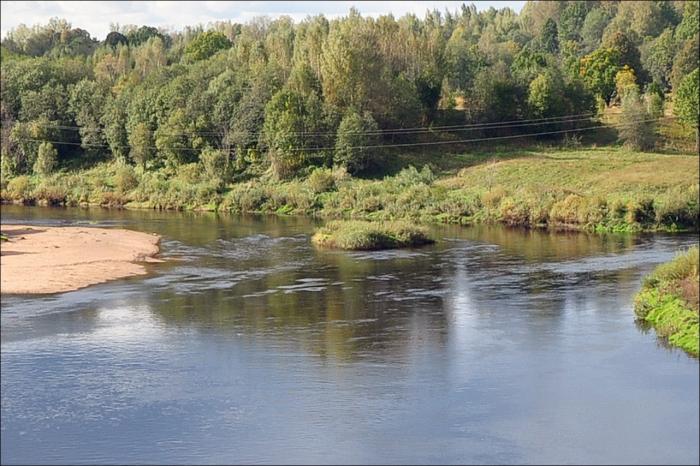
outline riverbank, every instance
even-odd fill
[[[354,178],[337,169],[319,168],[302,178],[280,182],[265,175],[242,182],[221,185],[211,180],[197,164],[182,165],[175,173],[164,169],[146,172],[128,165],[111,163],[78,172],[63,172],[46,177],[22,176],[3,181],[1,197],[4,202],[68,205],[96,205],[112,207],[217,211],[239,213],[272,213],[286,215],[307,215],[331,219],[379,220],[408,220],[413,222],[465,224],[492,223],[527,227],[595,231],[698,231],[698,186],[700,180],[697,156],[635,152],[617,147],[571,149],[545,148],[444,155],[439,159],[427,155],[422,169],[409,167],[381,179]]]
[[[55,227],[16,225],[1,225],[2,233],[8,240],[2,242],[0,253],[0,294],[44,294],[70,291],[114,279],[146,274],[143,263],[157,261],[153,257],[158,253],[160,236],[121,229],[70,227]]]
[[[697,357],[699,352],[700,339],[699,330],[700,286],[698,282],[699,252],[697,245],[672,261],[656,268],[652,274],[645,278],[644,284],[642,289],[635,298],[635,313],[639,319],[652,325],[660,337],[667,338],[670,344],[680,348]]]

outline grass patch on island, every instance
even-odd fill
[[[645,279],[642,289],[635,298],[635,313],[640,320],[647,322],[653,326],[660,337],[666,338],[671,345],[678,347],[697,357],[699,352],[700,337],[699,314],[700,285],[698,279],[699,250],[697,246],[690,249],[685,253],[680,255],[670,262],[659,266]]]
[[[321,247],[351,250],[371,250],[390,249],[408,247],[414,247],[434,243],[424,228],[400,221],[384,222],[350,221],[332,221],[317,231],[311,239],[314,244]]]

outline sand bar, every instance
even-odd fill
[[[9,240],[0,242],[0,294],[43,294],[65,292],[114,279],[146,274],[144,262],[160,262],[152,257],[158,253],[160,236],[122,229],[77,227],[55,227],[16,225],[1,225],[0,230]]]

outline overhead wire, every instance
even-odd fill
[[[627,123],[607,124],[593,126],[581,128],[575,128],[562,130],[489,137],[441,141],[433,141],[410,143],[382,144],[354,146],[349,146],[348,149],[360,149],[387,148],[440,145],[449,144],[458,144],[476,142],[480,142],[538,136],[578,132],[596,129],[607,128],[621,128],[640,123],[657,121],[667,119],[674,119],[677,117],[671,116],[664,116],[666,117],[638,120],[634,120]],[[54,144],[80,146],[84,148],[131,148],[127,145],[87,144],[76,142],[54,141],[44,139],[30,138],[18,138],[22,140],[33,142],[48,142]],[[287,149],[289,152],[314,152],[328,150],[334,150],[336,147],[300,147]],[[203,149],[183,147],[176,150],[189,151],[196,151],[201,152]],[[160,150],[157,146],[147,146],[144,148]]]
[[[386,134],[410,134],[429,133],[439,131],[453,131],[485,129],[495,129],[556,123],[563,123],[589,119],[597,114],[593,112],[553,117],[495,122],[440,126],[428,126],[409,128],[389,128],[365,131],[361,130],[355,131],[349,131],[345,134],[379,135]],[[161,132],[160,134],[173,136],[208,135],[221,135],[224,131],[194,131],[192,132]],[[74,130],[85,128],[85,126],[40,124],[35,122],[34,125],[44,128]],[[336,131],[314,132],[299,131],[287,133],[296,135],[311,136],[336,135]],[[262,131],[249,132],[250,136],[263,134]],[[154,134],[159,130],[149,130],[150,134]],[[102,127],[94,132],[105,132]]]

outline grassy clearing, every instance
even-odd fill
[[[651,324],[656,330],[659,336],[667,339],[670,344],[680,348],[697,357],[699,352],[700,335],[699,318],[698,312],[700,295],[698,270],[699,260],[698,247],[694,247],[685,253],[677,257],[672,261],[656,268],[653,273],[645,279],[642,289],[635,298],[635,312],[638,318]]]
[[[332,221],[318,230],[312,238],[312,242],[318,246],[322,247],[352,250],[372,250],[414,247],[432,243],[435,241],[429,237],[425,229],[401,221],[389,222],[343,221]]]
[[[310,215],[332,219],[379,220],[408,220],[413,222],[467,224],[485,223],[594,231],[673,231],[698,229],[698,187],[700,180],[697,156],[633,152],[617,147],[574,149],[508,147],[498,151],[457,154],[452,158],[426,156],[421,170],[410,166],[382,179],[355,179],[340,169],[318,168],[305,177],[285,182],[278,182],[265,175],[248,181],[221,186],[206,178],[199,164],[184,165],[174,172],[158,171],[143,172],[138,168],[112,163],[77,172],[61,172],[47,177],[21,176],[3,181],[1,195],[4,201],[69,205],[122,206],[136,208],[215,210],[223,212],[275,213],[285,215]],[[412,154],[409,158],[416,162],[421,159]]]

